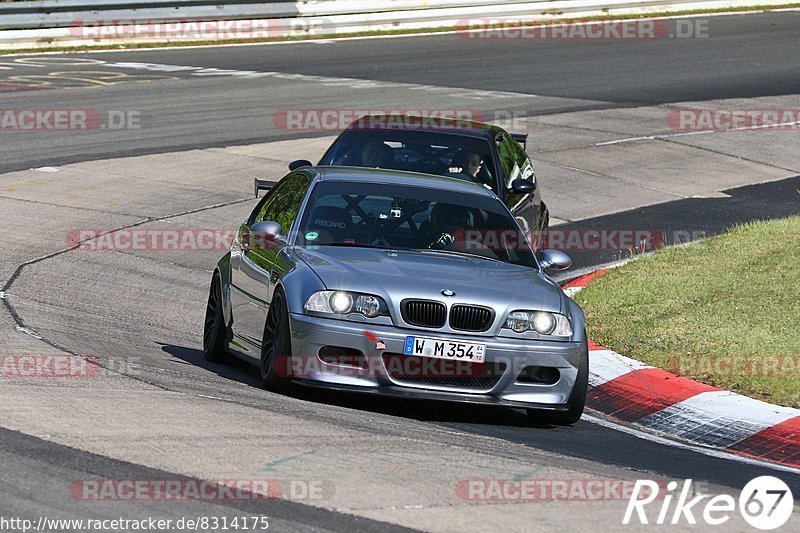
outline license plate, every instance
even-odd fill
[[[441,339],[426,338],[422,337],[408,336],[405,343],[404,350],[404,355],[410,355],[481,363],[485,363],[485,344],[468,343]]]

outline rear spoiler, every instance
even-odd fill
[[[511,136],[514,140],[518,142],[523,148],[524,149],[526,149],[528,134],[516,134],[512,133]]]
[[[265,180],[261,180],[255,177],[254,184],[254,191],[256,199],[259,195],[259,191],[263,190],[268,191],[272,189],[274,185],[274,182]]]

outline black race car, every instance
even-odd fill
[[[429,174],[461,179],[480,183],[497,194],[517,219],[521,229],[526,233],[532,233],[532,243],[536,249],[542,246],[541,237],[549,226],[549,214],[545,204],[542,200],[532,165],[524,147],[528,135],[513,135],[494,125],[471,121],[403,115],[370,115],[355,121],[334,141],[320,161],[319,165],[381,168]],[[312,164],[308,161],[300,160],[289,165],[292,170]]]

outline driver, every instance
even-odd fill
[[[452,158],[450,171],[447,176],[478,183],[483,183],[477,176],[483,164],[481,156],[477,153],[461,149],[456,152]]]
[[[368,141],[363,147],[361,151],[361,166],[372,168],[389,168],[393,160],[392,149],[382,142],[374,141]]]
[[[456,240],[464,240],[464,233],[469,224],[470,214],[469,210],[462,206],[458,206],[444,203],[437,203],[431,211],[429,236],[430,242],[429,248],[436,248],[443,249],[452,248]]]

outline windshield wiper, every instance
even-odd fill
[[[507,262],[500,259],[484,256],[477,254],[453,250],[439,249],[416,249],[413,251],[440,253],[456,255],[464,257],[484,259],[484,260],[503,263]]]
[[[337,242],[333,243],[307,244],[307,246],[323,246],[346,247],[371,248],[377,249],[394,250],[405,250],[405,248],[392,247],[388,246],[377,245],[360,243]]]

